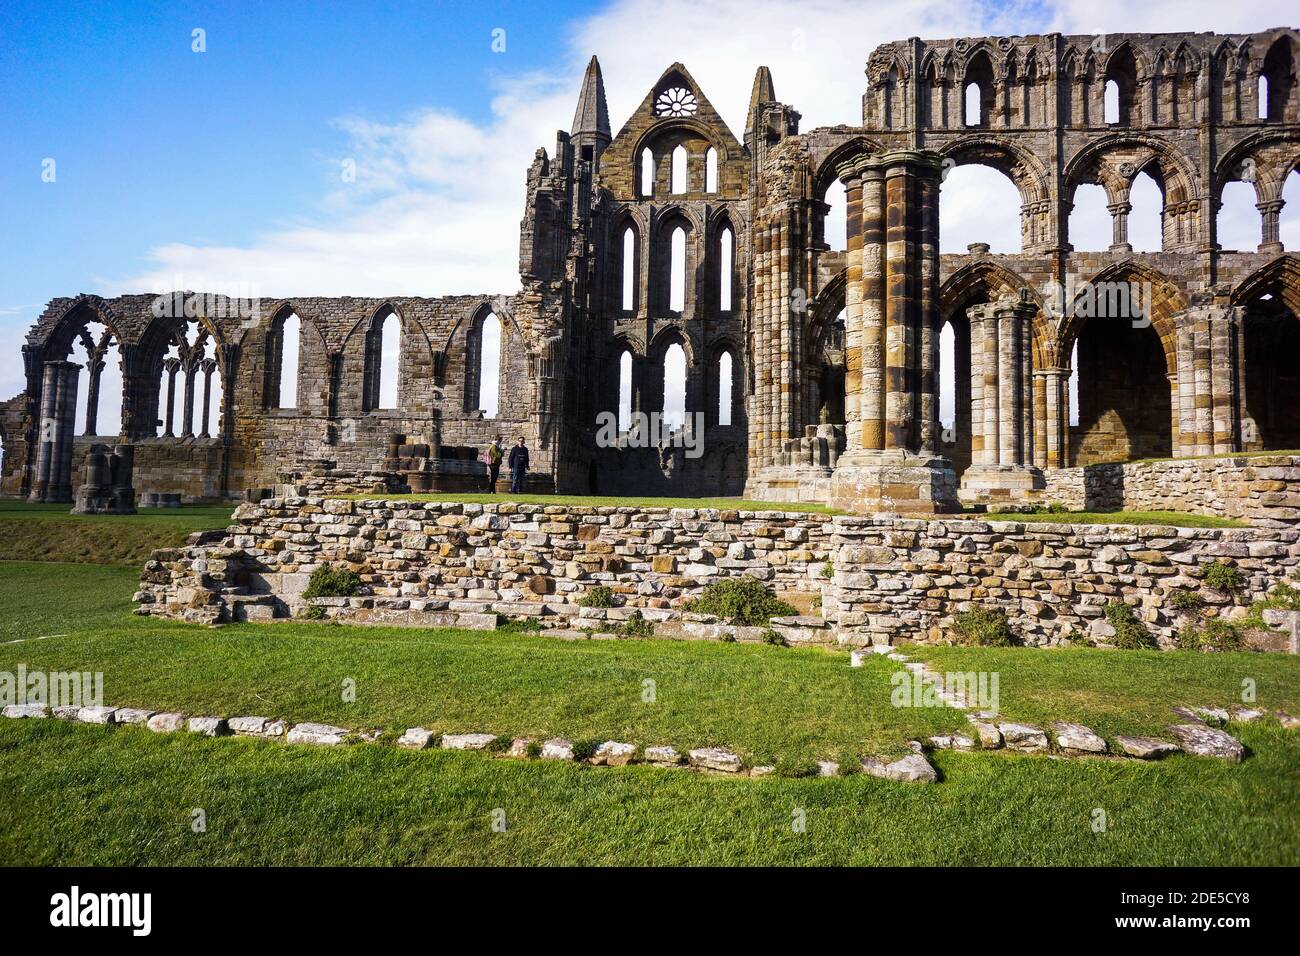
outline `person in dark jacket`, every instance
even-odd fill
[[[511,493],[522,493],[524,489],[524,483],[529,464],[529,452],[526,446],[524,436],[519,436],[517,445],[511,449],[507,462],[511,475]]]

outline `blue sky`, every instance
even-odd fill
[[[103,277],[129,274],[152,246],[169,242],[243,244],[273,221],[316,211],[325,187],[324,155],[344,152],[348,135],[333,122],[342,115],[361,115],[378,122],[394,121],[432,103],[478,121],[488,115],[494,75],[543,67],[552,59],[568,3],[315,3],[211,4],[34,2],[6,0],[0,46],[0,70],[6,102],[5,136],[0,137],[0,189],[6,209],[1,225],[6,254],[0,262],[0,305],[7,309],[98,286]],[[491,52],[492,30],[506,29],[506,55]],[[56,161],[56,182],[41,182],[41,163],[48,156]],[[193,29],[206,30],[206,53],[191,51]]]
[[[524,2],[100,3],[6,0],[0,10],[0,86],[4,99],[0,173],[0,401],[22,390],[20,341],[48,298],[85,292],[106,294],[189,288],[281,295],[510,293],[517,288],[517,251],[525,172],[537,147],[553,150],[555,130],[569,126],[583,66],[594,52],[602,62],[616,129],[667,65],[681,59],[738,135],[755,67],[772,67],[778,97],[802,111],[804,128],[860,121],[864,61],[875,44],[907,36],[943,37],[1003,33],[1184,29],[1253,30],[1294,20],[1293,5],[1276,0],[1226,7],[1215,0],[1056,0],[975,4],[938,0],[634,0]],[[944,208],[944,236],[954,242],[1018,243],[1018,205],[971,187]],[[205,30],[206,52],[192,52],[194,29]],[[55,182],[41,181],[46,158],[55,161]],[[505,51],[493,52],[495,29],[504,29]],[[356,165],[355,182],[340,176],[344,163]]]

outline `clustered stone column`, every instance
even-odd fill
[[[44,363],[40,412],[40,426],[35,473],[29,500],[48,503],[70,502],[74,499],[71,478],[74,433],[80,365],[63,359]]]
[[[1174,454],[1179,457],[1202,456],[1237,451],[1239,377],[1240,333],[1243,310],[1239,307],[1225,307],[1198,303],[1175,318],[1177,375],[1171,390],[1174,405]]]
[[[96,434],[100,384],[102,373],[107,363],[97,354],[91,354],[87,363],[88,379],[87,406],[85,429],[85,435],[92,436]]]
[[[163,368],[167,375],[166,407],[165,424],[163,435],[167,437],[174,437],[174,401],[175,381],[177,373],[180,368],[180,360],[174,357],[163,360]]]
[[[931,152],[900,150],[856,160],[841,178],[861,181],[861,215],[851,219],[850,228],[860,221],[860,236],[849,235],[846,301],[846,451],[840,458],[832,483],[832,504],[854,511],[943,512],[957,509],[955,476],[949,462],[935,453],[938,434],[938,198],[942,158]]]
[[[204,376],[204,381],[202,407],[200,419],[201,423],[200,432],[200,437],[206,438],[210,437],[209,426],[211,388],[212,376],[217,367],[216,359],[204,358],[199,366]]]
[[[1069,394],[1068,389],[1071,372],[1069,368],[1049,367],[1033,371],[1035,436],[1033,461],[1041,468],[1062,468],[1068,466],[1069,434]]]
[[[1041,469],[1036,465],[1034,425],[1035,381],[1032,372],[1032,322],[1036,309],[1023,289],[1018,296],[1007,296],[993,303],[974,306],[967,311],[971,328],[972,465],[962,476],[961,499],[968,502],[993,502],[1023,495],[1024,491],[1046,487]],[[1055,398],[1059,417],[1060,395],[1058,387]],[[1044,403],[1051,401],[1045,392]],[[1058,417],[1056,431],[1060,432]]]
[[[1278,253],[1283,251],[1284,247],[1280,239],[1280,212],[1286,202],[1280,198],[1257,203],[1256,207],[1261,214],[1261,242],[1257,251],[1261,253]]]
[[[188,362],[184,368],[185,375],[184,386],[183,413],[183,424],[182,437],[187,438],[193,437],[196,376],[200,359],[196,358]]]

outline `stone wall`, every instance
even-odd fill
[[[1226,616],[1244,616],[1249,604],[1300,565],[1300,531],[1258,529],[1206,529],[953,520],[928,521],[843,516],[835,518],[835,576],[823,610],[839,629],[841,641],[851,634],[856,642],[893,643],[900,639],[941,641],[949,617],[976,605],[1004,608],[1016,634],[1028,644],[1061,643],[1074,631],[1104,641],[1112,632],[1104,620],[1104,607],[1115,601],[1127,601],[1164,647],[1169,645],[1184,622],[1170,602],[1173,591],[1198,590],[1207,606]],[[1248,583],[1237,597],[1200,586],[1201,567],[1223,559],[1241,568]]]
[[[1060,643],[1077,631],[1105,640],[1104,608],[1112,601],[1127,600],[1162,643],[1169,644],[1182,623],[1169,601],[1173,591],[1197,588],[1214,613],[1243,616],[1249,603],[1300,564],[1300,531],[1276,529],[1197,529],[939,520],[695,509],[583,507],[276,497],[239,507],[227,532],[203,533],[188,547],[156,552],[143,573],[138,613],[210,623],[300,614],[309,604],[301,597],[313,569],[324,563],[345,564],[362,576],[364,594],[314,601],[328,617],[364,623],[493,627],[498,615],[539,618],[545,626],[605,629],[639,611],[665,635],[724,637],[720,623],[683,609],[710,581],[747,575],[766,582],[804,614],[778,622],[778,630],[792,642],[856,644],[943,640],[948,618],[977,604],[1006,608],[1014,630],[1029,644]],[[1212,560],[1228,560],[1242,569],[1249,585],[1236,597],[1199,587],[1201,567]],[[614,590],[614,608],[580,607],[582,597],[601,585]]]
[[[1257,526],[1278,528],[1300,526],[1300,456],[1266,456],[1180,459],[1140,462],[1102,464],[1049,471],[1048,486],[1040,498],[1077,510],[1160,510],[1193,513],[1241,520]]]
[[[156,552],[145,573],[139,598],[142,613],[210,622],[300,611],[310,572],[323,563],[344,563],[360,573],[368,594],[325,603],[330,617],[403,624],[476,624],[460,615],[536,616],[555,626],[581,618],[595,626],[640,609],[648,620],[679,619],[681,606],[714,579],[752,575],[807,606],[823,587],[822,568],[832,553],[831,517],[813,514],[653,508],[586,507],[304,498],[273,498],[238,507],[228,533],[203,535],[195,546]],[[619,606],[610,609],[582,608],[576,602],[598,585],[613,588]]]

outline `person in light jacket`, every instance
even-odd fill
[[[486,466],[488,474],[486,489],[487,493],[495,493],[498,478],[504,455],[504,450],[501,443],[501,436],[497,435],[482,453],[481,460]]]

